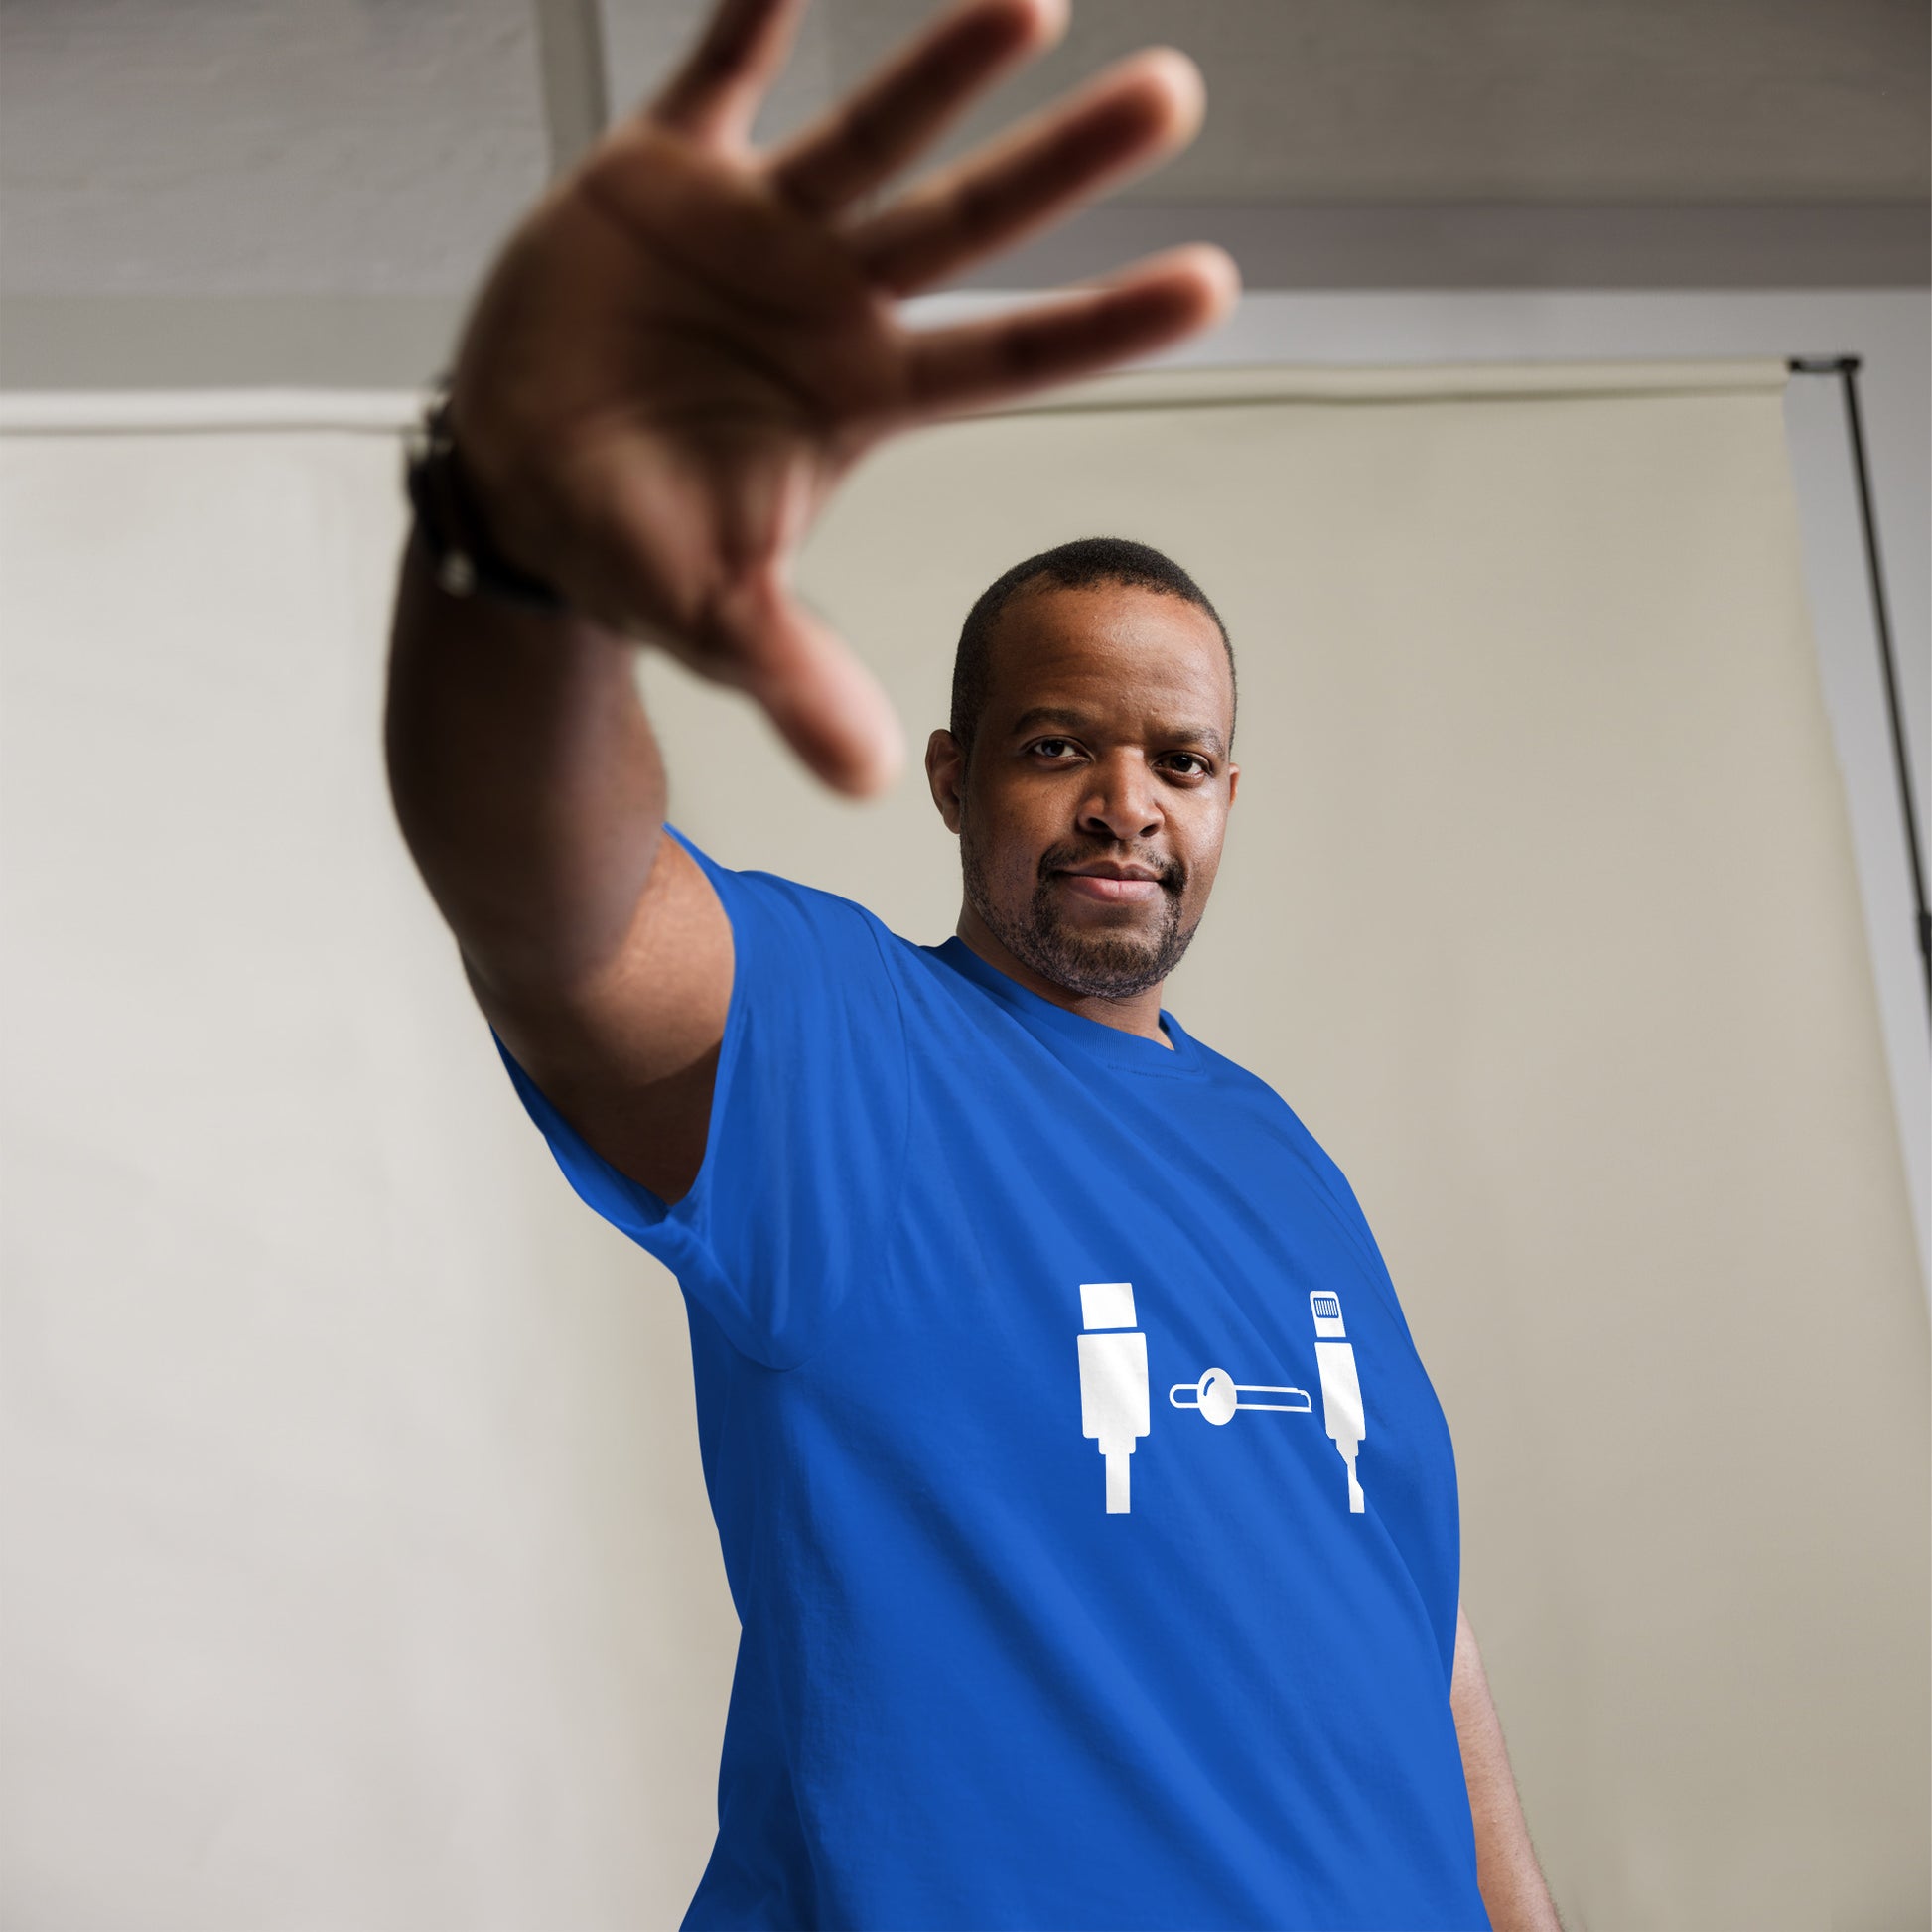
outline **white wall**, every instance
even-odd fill
[[[685,1314],[654,1261],[580,1206],[514,1102],[444,927],[399,838],[381,767],[383,646],[402,522],[394,398],[366,434],[341,409],[326,430],[0,442],[0,573],[6,608],[0,769],[4,965],[0,1258],[0,1923],[25,1929],[444,1932],[674,1925],[710,1851],[718,1748],[738,1634],[699,1468]]]

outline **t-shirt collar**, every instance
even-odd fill
[[[1190,1076],[1206,1070],[1203,1050],[1174,1015],[1164,1007],[1159,1014],[1173,1047],[1070,1010],[1038,994],[981,957],[956,933],[937,946],[926,948],[947,966],[969,978],[1007,1005],[1032,1032],[1058,1039],[1096,1059],[1125,1070],[1159,1076]]]

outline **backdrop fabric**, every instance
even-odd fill
[[[863,806],[823,793],[743,701],[646,652],[639,671],[671,772],[672,819],[718,858],[845,893],[917,941],[943,939],[960,904],[956,849],[928,798],[916,751],[946,715],[953,641],[971,599],[1013,561],[1071,536],[1123,534],[1168,550],[1216,601],[1238,652],[1240,790],[1211,906],[1163,1003],[1282,1093],[1347,1173],[1385,1255],[1457,1448],[1463,1580],[1538,1849],[1573,1925],[1853,1929],[1928,1916],[1928,1331],[1846,823],[1802,591],[1777,361],[1137,373],[903,439],[856,473],[811,540],[801,582],[894,692],[914,752],[896,792]],[[384,630],[402,520],[397,437],[409,400],[263,396],[229,415],[182,397],[13,418],[0,442],[0,891],[4,891],[4,1691],[0,1885],[9,1919],[56,1924],[670,1923],[702,1870],[736,1632],[698,1465],[684,1310],[662,1267],[578,1204],[520,1111],[389,810],[379,753]]]

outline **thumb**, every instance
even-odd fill
[[[729,676],[758,702],[802,761],[823,781],[846,794],[863,797],[883,792],[897,780],[904,759],[904,735],[897,710],[881,683],[838,633],[791,596],[772,566],[746,583],[716,616],[733,668]]]

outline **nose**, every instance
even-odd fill
[[[1110,757],[1095,761],[1090,790],[1078,809],[1079,830],[1091,837],[1104,837],[1126,846],[1141,843],[1159,831],[1161,822],[1156,777],[1143,759],[1124,747]]]

